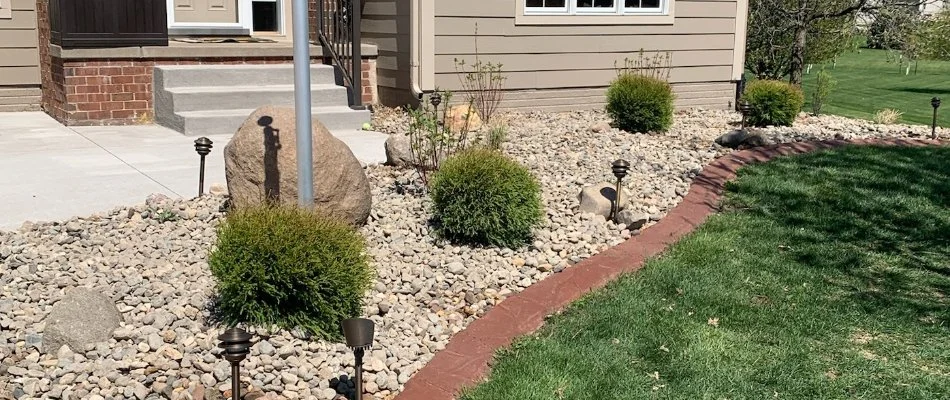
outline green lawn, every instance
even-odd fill
[[[839,57],[837,65],[833,70],[831,64],[824,66],[839,83],[823,108],[822,113],[834,114],[857,118],[872,120],[876,111],[886,108],[892,108],[904,112],[903,122],[930,125],[932,121],[931,97],[937,96],[946,100],[937,122],[942,126],[950,126],[950,62],[930,61],[920,61],[915,76],[911,65],[911,74],[905,76],[894,59],[888,62],[886,50],[861,49],[851,53],[846,53]],[[820,65],[815,65],[810,73],[804,77],[807,104],[804,110],[811,112],[811,95]]]
[[[781,159],[741,170],[739,179],[729,185],[724,211],[635,274],[628,275],[574,304],[568,311],[550,319],[544,328],[500,354],[489,381],[465,393],[464,400],[639,399],[950,399],[950,162],[950,148],[851,148]]]

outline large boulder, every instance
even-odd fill
[[[750,128],[745,130],[737,129],[729,132],[717,138],[715,142],[721,146],[734,149],[742,149],[758,147],[767,145],[769,143],[762,134],[756,130]]]
[[[59,350],[61,346],[66,345],[73,351],[79,353],[85,353],[85,346],[102,342],[108,342],[111,338],[114,330],[118,328],[122,318],[113,300],[97,291],[81,287],[77,287],[68,290],[64,298],[54,305],[46,319],[46,324],[42,343],[43,351],[53,353]]]
[[[398,167],[406,167],[412,165],[412,160],[411,145],[408,135],[392,135],[385,141],[385,151],[387,160],[385,164]]]
[[[226,146],[224,152],[227,184],[233,207],[240,208],[262,203],[265,199],[290,204],[297,204],[297,166],[295,112],[291,107],[264,106],[253,112]],[[369,182],[360,163],[346,144],[333,136],[322,123],[314,119],[312,133],[313,171],[314,197],[317,208],[341,218],[355,225],[362,225],[369,216],[371,207],[371,190]]]
[[[449,126],[452,132],[459,132],[464,130],[471,131],[477,131],[482,127],[483,122],[475,108],[467,104],[458,104],[450,106],[445,115],[445,124]]]
[[[602,216],[609,219],[613,203],[616,199],[616,189],[615,184],[605,182],[585,187],[584,187],[578,196],[580,204],[579,213],[589,213]],[[631,198],[629,193],[623,189],[620,206],[620,210],[626,209],[626,204]]]

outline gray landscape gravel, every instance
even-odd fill
[[[217,398],[230,387],[229,365],[219,357],[216,338],[224,329],[210,320],[209,306],[215,284],[206,260],[223,214],[223,195],[182,201],[153,196],[143,204],[58,222],[26,222],[18,231],[0,232],[0,399],[164,399]],[[530,244],[516,250],[455,246],[435,238],[428,228],[430,202],[413,188],[413,171],[372,164],[366,170],[372,185],[373,206],[369,222],[362,229],[379,277],[366,295],[365,314],[376,322],[376,344],[367,352],[365,386],[377,399],[391,398],[451,337],[503,299],[638,233],[600,217],[578,212],[578,194],[584,186],[614,181],[609,163],[621,157],[633,164],[625,184],[627,208],[624,218],[647,228],[682,200],[692,180],[708,162],[731,151],[712,142],[740,119],[737,114],[721,111],[695,111],[678,113],[672,131],[662,134],[631,134],[608,127],[606,114],[594,110],[563,113],[524,113],[507,116],[512,124],[504,151],[529,167],[541,182],[547,217]],[[332,399],[352,385],[343,375],[352,374],[353,355],[343,344],[307,340],[298,333],[255,328],[256,339],[250,356],[243,364],[246,383],[272,397]],[[122,321],[110,340],[75,351],[66,346],[50,350],[42,347],[49,311],[73,287],[87,287],[114,300]],[[897,125],[884,126],[837,117],[802,117],[794,128],[771,128],[763,130],[772,143],[837,138],[929,136],[929,127]],[[375,129],[402,135],[408,123],[404,113],[386,109],[375,114]]]

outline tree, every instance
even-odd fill
[[[774,56],[761,58],[767,64],[779,65],[787,59],[787,74],[791,84],[801,85],[805,64],[809,61],[809,36],[816,41],[816,47],[824,50],[811,53],[811,57],[820,58],[850,45],[850,39],[845,43],[841,28],[854,21],[858,13],[875,11],[883,7],[889,7],[897,5],[918,6],[926,0],[751,0],[750,5],[750,43],[756,46],[763,46],[749,51],[753,56],[762,55],[762,48],[779,51],[781,43],[787,43],[785,50],[788,56]],[[753,27],[753,23],[773,23],[768,28]],[[771,37],[751,37],[765,34]],[[754,59],[753,63],[760,62]]]
[[[914,40],[913,39],[921,19],[920,7],[900,6],[881,8],[873,14],[873,19],[868,30],[868,48],[904,51],[912,50]]]
[[[921,57],[924,58],[938,60],[950,60],[950,8],[945,8],[938,14],[922,22],[917,35],[917,40]]]

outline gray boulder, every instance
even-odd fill
[[[292,107],[264,106],[254,111],[226,146],[224,152],[227,186],[234,208],[242,208],[268,201],[277,201],[287,204],[297,204],[297,166],[295,112]],[[347,145],[332,135],[322,123],[314,119],[312,130],[313,178],[313,190],[316,208],[356,225],[362,225],[369,216],[372,201],[370,184],[360,163]]]
[[[637,230],[642,228],[646,223],[650,221],[650,215],[642,213],[636,213],[631,210],[624,210],[619,212],[615,222],[625,225],[630,230]]]
[[[385,151],[387,160],[385,164],[398,167],[406,167],[412,165],[411,145],[408,137],[404,135],[400,135],[392,135],[385,141]]]
[[[612,206],[616,198],[616,194],[615,183],[602,183],[584,187],[578,196],[580,204],[579,213],[589,213],[609,218]],[[625,204],[631,197],[625,189],[621,199],[620,210],[627,208]]]
[[[64,298],[54,305],[46,319],[46,325],[42,343],[43,350],[48,353],[59,351],[61,346],[66,345],[74,352],[83,353],[86,345],[109,341],[112,336],[114,330],[118,328],[122,318],[113,300],[97,291],[81,287],[77,287],[68,290]]]
[[[714,141],[721,146],[734,149],[743,149],[764,146],[768,144],[768,142],[762,134],[756,130],[750,128],[746,130],[736,129],[719,137]]]

